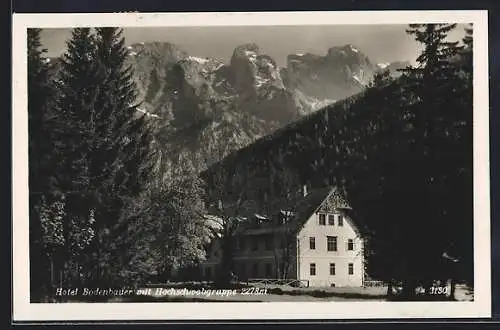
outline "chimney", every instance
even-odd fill
[[[303,186],[303,196],[306,197],[308,193],[307,186],[305,183]]]

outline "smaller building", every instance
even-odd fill
[[[364,242],[360,231],[351,217],[351,208],[336,188],[322,188],[304,192],[303,197],[293,209],[285,209],[271,215],[254,214],[242,220],[234,235],[232,252],[232,267],[234,275],[240,280],[257,279],[274,279],[301,280],[310,286],[321,287],[359,287],[363,285],[365,275],[364,260]],[[207,259],[202,265],[202,273],[205,279],[213,279],[217,276],[223,252],[220,239],[215,238],[207,249]]]

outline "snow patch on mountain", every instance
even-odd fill
[[[353,74],[353,79],[357,81],[357,82],[361,84],[361,82],[359,78],[356,74]]]
[[[261,76],[256,75],[255,78],[255,83],[256,87],[260,87],[265,84],[269,82],[269,80],[261,77]]]
[[[207,59],[194,56],[188,56],[187,58],[188,60],[196,62],[202,64],[206,63],[210,60]]]
[[[336,102],[336,100],[328,99],[324,99],[322,100],[318,99],[314,99],[311,103],[310,105],[313,111],[315,111],[323,108]]]
[[[143,109],[139,108],[136,109],[136,110],[144,114],[148,117],[155,118],[159,118],[161,117],[156,114],[151,113]]]

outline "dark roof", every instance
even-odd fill
[[[343,197],[336,188],[332,187],[325,187],[312,190],[299,202],[295,211],[296,215],[293,219],[293,224],[298,232],[301,229],[314,212],[316,212],[323,204],[330,195],[331,205],[328,206],[338,209],[350,209],[350,207]]]
[[[305,197],[301,199],[292,211],[294,215],[290,220],[289,224],[292,231],[297,232],[301,229],[314,212],[318,211],[323,205],[328,204],[329,208],[344,209],[350,209],[350,206],[336,188],[330,187],[324,187],[322,188],[312,189]],[[240,233],[255,234],[272,230],[277,228],[275,223],[271,222],[265,222],[256,226],[250,222],[242,223],[238,231]]]

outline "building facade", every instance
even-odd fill
[[[311,191],[306,194],[295,211],[283,211],[269,218],[256,214],[242,224],[235,234],[234,239],[235,244],[232,252],[233,272],[236,278],[243,281],[250,279],[277,279],[300,280],[307,285],[314,287],[361,287],[364,282],[364,242],[360,231],[350,216],[350,207],[335,189],[324,188]],[[202,276],[206,279],[215,279],[222,255],[220,240],[214,239],[207,250],[207,259],[202,265]]]

